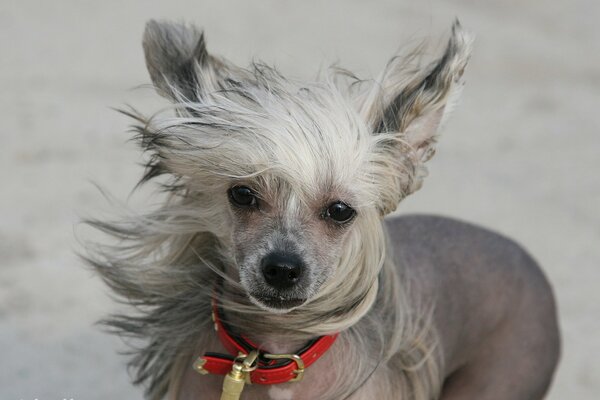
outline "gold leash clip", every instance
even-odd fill
[[[221,400],[239,400],[242,392],[246,383],[250,383],[250,372],[254,371],[257,367],[258,351],[254,350],[247,355],[240,353],[236,358],[230,372],[225,376],[222,389]]]

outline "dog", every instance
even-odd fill
[[[488,230],[448,218],[427,215],[389,216],[403,199],[420,188],[439,133],[459,98],[473,41],[456,20],[443,54],[431,63],[422,63],[419,49],[403,57],[393,57],[377,80],[361,80],[342,68],[333,68],[326,77],[310,84],[287,78],[274,68],[257,62],[244,69],[207,52],[203,33],[190,25],[149,21],[143,37],[145,60],[155,90],[171,102],[168,108],[148,117],[132,109],[122,111],[134,120],[135,137],[147,155],[146,170],[140,182],[157,181],[164,192],[164,203],[146,213],[128,212],[113,221],[89,220],[90,225],[117,239],[116,244],[91,244],[85,257],[112,290],[136,310],[104,321],[120,334],[142,340],[132,353],[130,366],[135,372],[134,384],[144,384],[147,399],[297,399],[532,400],[544,398],[559,358],[560,344],[555,304],[550,286],[536,262],[516,242]]]

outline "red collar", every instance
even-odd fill
[[[228,331],[227,327],[219,317],[219,310],[217,304],[213,302],[212,318],[214,322],[214,326],[222,343],[231,355],[207,352],[195,362],[194,369],[201,374],[214,374],[225,375],[230,372],[237,357],[248,354],[253,350],[258,352],[256,367],[250,374],[251,383],[264,384],[275,384],[301,380],[305,369],[311,365],[323,355],[331,346],[339,335],[337,334],[322,336],[312,340],[295,354],[271,354],[260,349],[248,339],[242,336],[233,335]]]

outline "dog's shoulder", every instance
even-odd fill
[[[538,338],[536,344],[547,350],[541,364],[550,368],[556,363],[559,347],[556,324],[556,309],[551,287],[538,264],[521,245],[508,237],[479,226],[449,218],[430,215],[406,215],[385,220],[394,261],[399,268],[409,271],[421,301],[433,300],[436,310],[435,323],[442,339],[451,369],[464,363],[469,355],[456,349],[478,347],[484,338],[488,338],[502,326],[511,326],[506,330],[522,337]],[[506,337],[497,339],[509,342]]]
[[[552,298],[550,285],[539,265],[524,247],[515,241],[497,232],[466,222],[441,216],[416,214],[400,216],[387,219],[386,224],[392,253],[399,267],[413,270],[424,279],[431,281],[436,287],[431,290],[440,290],[444,286],[450,285],[455,289],[462,287],[468,292],[482,296],[491,292],[500,292],[508,301],[520,296],[525,292]]]

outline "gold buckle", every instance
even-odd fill
[[[288,359],[294,361],[298,367],[294,371],[295,377],[288,382],[297,382],[302,380],[305,368],[304,362],[299,355],[293,354],[268,354],[266,353],[262,356],[268,359]]]

